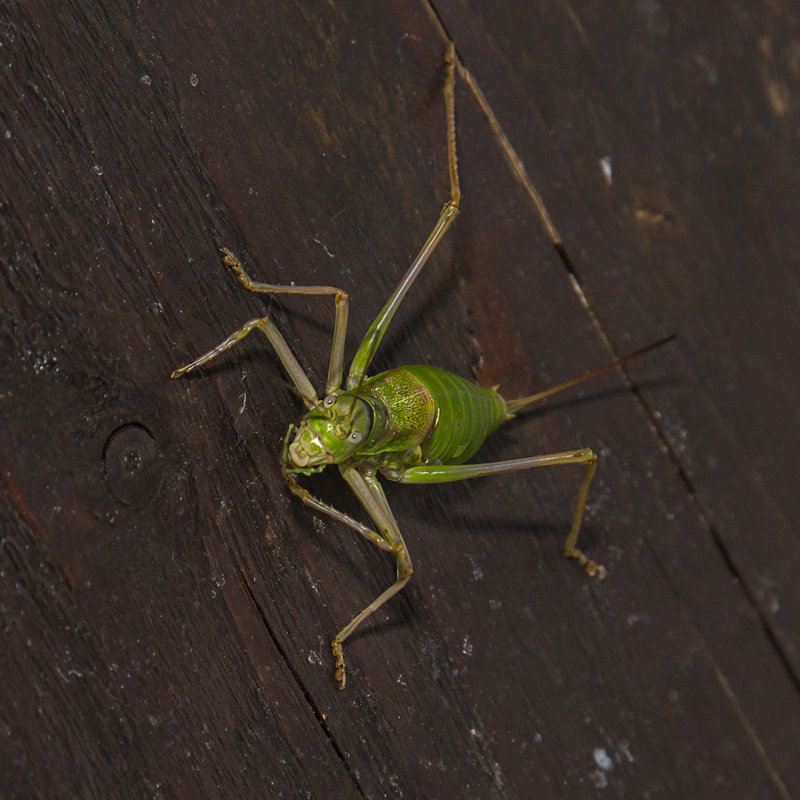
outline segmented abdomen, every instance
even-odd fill
[[[487,437],[507,418],[506,403],[493,388],[480,387],[444,369],[426,365],[403,366],[403,368],[424,383],[434,399],[436,414],[432,428],[421,444],[422,458],[425,463],[459,464],[474,455]]]

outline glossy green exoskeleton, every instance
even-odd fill
[[[413,282],[458,214],[460,198],[455,142],[454,84],[455,80],[455,52],[451,43],[446,52],[447,75],[444,90],[447,118],[447,139],[451,194],[431,234],[367,332],[356,353],[342,389],[344,350],[349,298],[343,290],[329,286],[284,286],[253,282],[231,251],[223,249],[225,263],[233,269],[242,285],[249,291],[271,294],[332,295],[335,302],[335,320],[325,395],[321,401],[285,340],[267,317],[252,319],[223,342],[193,362],[172,372],[175,379],[210,361],[256,329],[268,338],[308,410],[298,426],[289,427],[282,454],[282,469],[292,492],[308,505],[353,528],[378,547],[396,556],[397,580],[345,626],[332,640],[336,678],[343,690],[346,676],[342,644],[357,626],[408,583],[413,565],[399,528],[376,475],[403,483],[441,483],[536,467],[559,465],[583,465],[584,473],[572,524],[564,546],[565,556],[576,559],[592,575],[605,576],[605,570],[575,547],[597,459],[589,448],[491,463],[464,464],[476,453],[487,436],[519,410],[620,363],[638,352],[552,389],[508,402],[493,388],[482,388],[444,369],[423,365],[401,367],[366,378],[366,373],[389,324]],[[316,473],[334,464],[374,522],[372,528],[322,502],[298,484],[296,476]]]

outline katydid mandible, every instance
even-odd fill
[[[298,426],[289,426],[281,456],[281,469],[290,489],[303,503],[356,530],[377,547],[394,555],[397,565],[396,580],[336,634],[331,645],[335,661],[335,678],[343,690],[347,679],[342,645],[358,626],[405,586],[412,574],[412,562],[400,530],[376,475],[405,484],[443,483],[544,466],[581,465],[584,471],[571,526],[564,545],[565,556],[577,560],[591,576],[605,577],[605,569],[577,548],[577,539],[597,461],[596,455],[588,448],[490,463],[464,463],[477,452],[487,436],[525,407],[609,369],[657,345],[652,345],[547,391],[508,401],[493,388],[480,387],[444,369],[426,365],[400,367],[367,378],[367,371],[393,317],[409,289],[458,214],[461,194],[457,167],[454,94],[456,63],[454,47],[450,42],[445,55],[446,77],[444,88],[450,192],[432,232],[364,336],[342,386],[344,354],[349,299],[346,291],[330,286],[286,286],[256,282],[248,276],[238,258],[229,249],[222,249],[224,263],[234,271],[244,289],[265,294],[333,296],[335,312],[330,359],[324,397],[321,401],[281,333],[266,316],[251,320],[210,351],[171,374],[176,379],[219,356],[256,329],[267,337],[307,409]],[[296,478],[319,472],[334,464],[375,525],[371,528],[310,494]]]

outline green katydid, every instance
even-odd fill
[[[266,336],[307,408],[299,426],[290,425],[281,454],[282,471],[292,492],[307,505],[352,528],[381,549],[393,554],[397,563],[396,580],[334,636],[332,646],[339,689],[345,688],[346,676],[343,643],[362,622],[405,586],[412,574],[412,562],[397,523],[377,477],[377,473],[395,482],[424,484],[443,483],[537,467],[561,465],[583,465],[584,473],[570,530],[564,545],[565,556],[576,559],[590,575],[605,577],[605,569],[577,548],[577,539],[597,461],[596,455],[588,448],[490,463],[465,464],[478,450],[487,436],[519,411],[551,395],[597,375],[662,343],[653,344],[582,376],[540,393],[507,401],[493,388],[480,387],[444,369],[426,365],[400,367],[366,378],[366,373],[392,318],[424,265],[459,213],[460,191],[456,152],[454,85],[456,65],[454,46],[450,43],[445,54],[446,78],[444,89],[451,195],[428,238],[365,335],[355,355],[342,389],[344,353],[349,299],[346,292],[331,286],[283,286],[252,281],[233,252],[223,248],[224,263],[233,270],[244,288],[257,293],[334,296],[335,318],[325,395],[321,401],[284,338],[267,316],[251,320],[207,353],[171,373],[177,379],[221,354],[256,329]],[[375,525],[373,529],[315,497],[298,483],[296,476],[319,472],[334,464]]]

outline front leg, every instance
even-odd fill
[[[355,530],[379,548],[389,552],[394,552],[394,546],[382,535],[362,523],[321,500],[313,495],[298,483],[294,475],[288,472],[284,464],[282,470],[291,492],[305,504],[317,511],[323,513]]]
[[[233,346],[255,330],[260,330],[267,338],[272,345],[287,373],[308,408],[314,408],[318,403],[316,393],[312,385],[281,333],[267,317],[250,320],[221,343],[193,361],[173,371],[170,377],[176,379],[207,363]]]
[[[375,523],[377,530],[373,529],[315,497],[298,483],[294,475],[284,467],[284,474],[290,489],[303,503],[352,528],[382,550],[393,553],[397,561],[397,580],[338,632],[332,641],[331,645],[335,660],[335,677],[342,691],[346,686],[346,668],[343,653],[343,643],[356,627],[401,589],[408,582],[413,570],[409,554],[387,501],[373,472],[363,474],[354,466],[340,465],[339,469],[343,477]]]
[[[395,582],[358,614],[341,630],[337,633],[332,642],[332,648],[336,665],[336,678],[340,684],[339,688],[344,690],[346,679],[346,670],[342,644],[362,622],[402,589],[411,577],[413,568],[409,553],[397,524],[380,485],[372,468],[363,472],[353,466],[343,464],[338,467],[343,477],[375,523],[397,560],[397,576]]]

